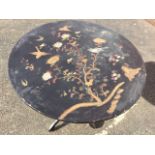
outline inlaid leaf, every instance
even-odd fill
[[[24,79],[25,80],[21,80],[21,84],[25,87],[28,86],[28,81]]]
[[[39,42],[44,40],[44,37],[42,36],[37,36],[39,37],[35,40]]]
[[[63,96],[67,96],[67,92],[65,91],[63,91]]]
[[[46,62],[46,64],[53,65],[57,63],[60,59],[59,55],[57,55],[50,57]]]
[[[102,44],[106,43],[106,40],[101,38],[96,38],[92,41],[98,45],[102,45]]]
[[[88,60],[89,59],[86,58],[82,59],[82,62],[86,64]]]
[[[101,52],[105,50],[102,48],[89,48],[88,51],[92,53],[96,53],[96,54]]]
[[[109,114],[113,113],[115,110],[117,106],[118,100],[114,100],[111,102],[111,106],[110,107],[107,111]]]

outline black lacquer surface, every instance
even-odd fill
[[[121,113],[131,107],[141,95],[145,80],[146,75],[143,61],[136,48],[125,38],[117,33],[98,25],[80,21],[67,20],[59,22],[46,24],[33,30],[21,38],[12,50],[9,61],[9,74],[13,85],[19,95],[25,99],[26,103],[34,109],[50,117],[61,120],[72,122],[89,122],[109,119]]]

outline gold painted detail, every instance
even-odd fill
[[[76,47],[78,46],[77,42],[75,41],[73,41],[69,43],[71,46]]]
[[[40,50],[41,49],[47,45],[44,43],[43,43],[39,45]]]
[[[63,96],[67,96],[67,92],[65,91],[63,91]]]
[[[76,31],[75,34],[80,34],[81,32],[80,31]]]

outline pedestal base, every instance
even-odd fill
[[[104,125],[104,121],[102,120],[103,121],[98,121],[89,123],[90,127],[94,128],[95,129],[102,127]],[[54,131],[58,128],[56,126],[59,122],[59,120],[54,120],[52,124],[50,126],[48,131]],[[62,124],[61,126],[63,126]]]
[[[103,120],[101,121],[91,122],[89,123],[90,127],[94,128],[94,129],[102,127],[104,125],[104,121]]]

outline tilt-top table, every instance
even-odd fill
[[[142,59],[136,48],[125,38],[117,33],[98,25],[81,21],[71,20],[57,22],[47,24],[33,30],[22,37],[17,43],[13,49],[9,59],[9,74],[13,85],[18,94],[24,99],[26,104],[35,110],[45,115],[55,119],[54,123],[50,126],[50,130],[54,130],[55,125],[60,121],[82,123],[89,123],[95,127],[95,123],[115,117],[131,107],[141,95],[142,90],[144,85],[146,76],[144,64]]]

